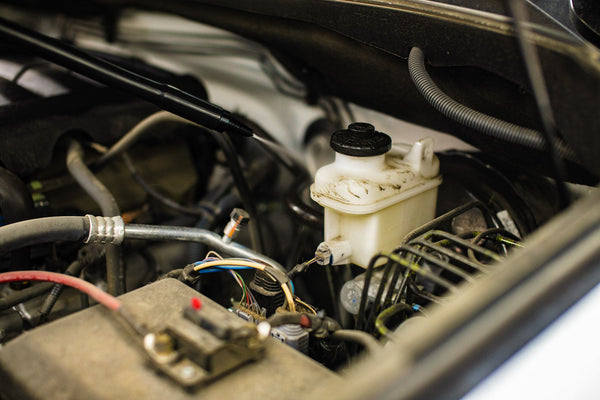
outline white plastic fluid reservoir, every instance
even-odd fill
[[[438,187],[442,180],[439,174],[439,161],[433,152],[433,141],[429,138],[423,139],[412,145],[392,145],[390,136],[375,130],[372,125],[365,123],[353,123],[345,130],[335,132],[331,139],[331,146],[336,152],[334,162],[321,168],[316,172],[315,181],[310,190],[312,199],[324,207],[324,229],[325,243],[344,243],[347,249],[344,257],[331,258],[333,264],[355,263],[365,269],[376,252],[390,251],[399,245],[404,236],[412,230],[433,219],[435,214]]]

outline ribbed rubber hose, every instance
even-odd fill
[[[107,217],[120,216],[120,209],[114,197],[99,179],[92,173],[83,160],[83,150],[78,142],[72,140],[69,146],[67,154],[67,168],[72,176],[82,188],[98,205],[101,208],[103,215]],[[107,244],[106,247],[106,265],[108,292],[113,295],[119,295],[125,292],[125,278],[124,269],[122,264],[121,249],[119,246]]]
[[[542,152],[546,151],[544,136],[539,131],[514,124],[472,109],[452,99],[438,87],[427,72],[425,64],[425,56],[422,50],[417,47],[413,47],[410,52],[408,62],[408,67],[411,78],[419,91],[430,105],[447,117],[468,127],[489,136],[511,143],[534,149]],[[558,154],[563,158],[575,159],[574,153],[561,142],[555,141],[554,145]]]

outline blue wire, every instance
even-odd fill
[[[251,267],[237,266],[233,266],[223,265],[221,266],[216,266],[209,268],[199,270],[198,273],[208,273],[221,272],[225,270],[243,270],[252,269]],[[207,260],[199,261],[194,263],[195,266],[201,265],[207,262],[214,261],[214,260],[209,259]],[[293,283],[290,279],[289,283],[291,290],[292,294],[295,294],[295,288]]]
[[[200,274],[206,273],[221,272],[224,271],[222,270],[224,269],[208,268],[210,269],[205,269],[198,271],[196,272]]]
[[[243,270],[252,269],[251,267],[235,266],[214,266],[214,267],[203,269],[195,272],[200,273],[205,273],[220,272],[228,270]]]

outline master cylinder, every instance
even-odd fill
[[[399,245],[403,237],[409,232],[434,218],[438,187],[442,180],[439,174],[439,161],[433,152],[433,141],[429,138],[423,139],[412,145],[392,145],[390,137],[366,123],[353,123],[345,130],[334,132],[330,144],[336,153],[334,162],[321,168],[316,172],[314,184],[310,188],[312,199],[324,207],[324,241],[317,251],[317,258],[324,264],[339,264],[352,263],[366,268],[372,256],[381,251],[390,251]]]

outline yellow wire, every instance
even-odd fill
[[[196,271],[203,269],[212,267],[227,266],[241,266],[248,267],[264,271],[265,265],[260,263],[248,260],[228,259],[209,261],[195,266],[194,269]]]
[[[265,270],[265,265],[260,263],[248,260],[226,259],[218,260],[206,262],[198,265],[194,267],[194,271],[199,271],[203,269],[212,267],[233,266],[240,266],[247,267],[263,271]],[[281,288],[286,298],[288,305],[289,310],[292,312],[296,311],[294,300],[292,295],[290,289],[286,283],[281,284]]]
[[[219,254],[217,252],[210,250],[206,255],[205,259],[211,257],[209,256],[213,255],[217,258],[221,260],[224,258]]]
[[[291,312],[295,312],[296,310],[295,305],[290,289],[287,284],[282,284],[281,287],[286,297],[288,303],[288,307]]]
[[[316,315],[317,313],[317,311],[312,306],[307,303],[296,297],[295,300],[298,303],[302,305],[312,312],[312,313]]]

